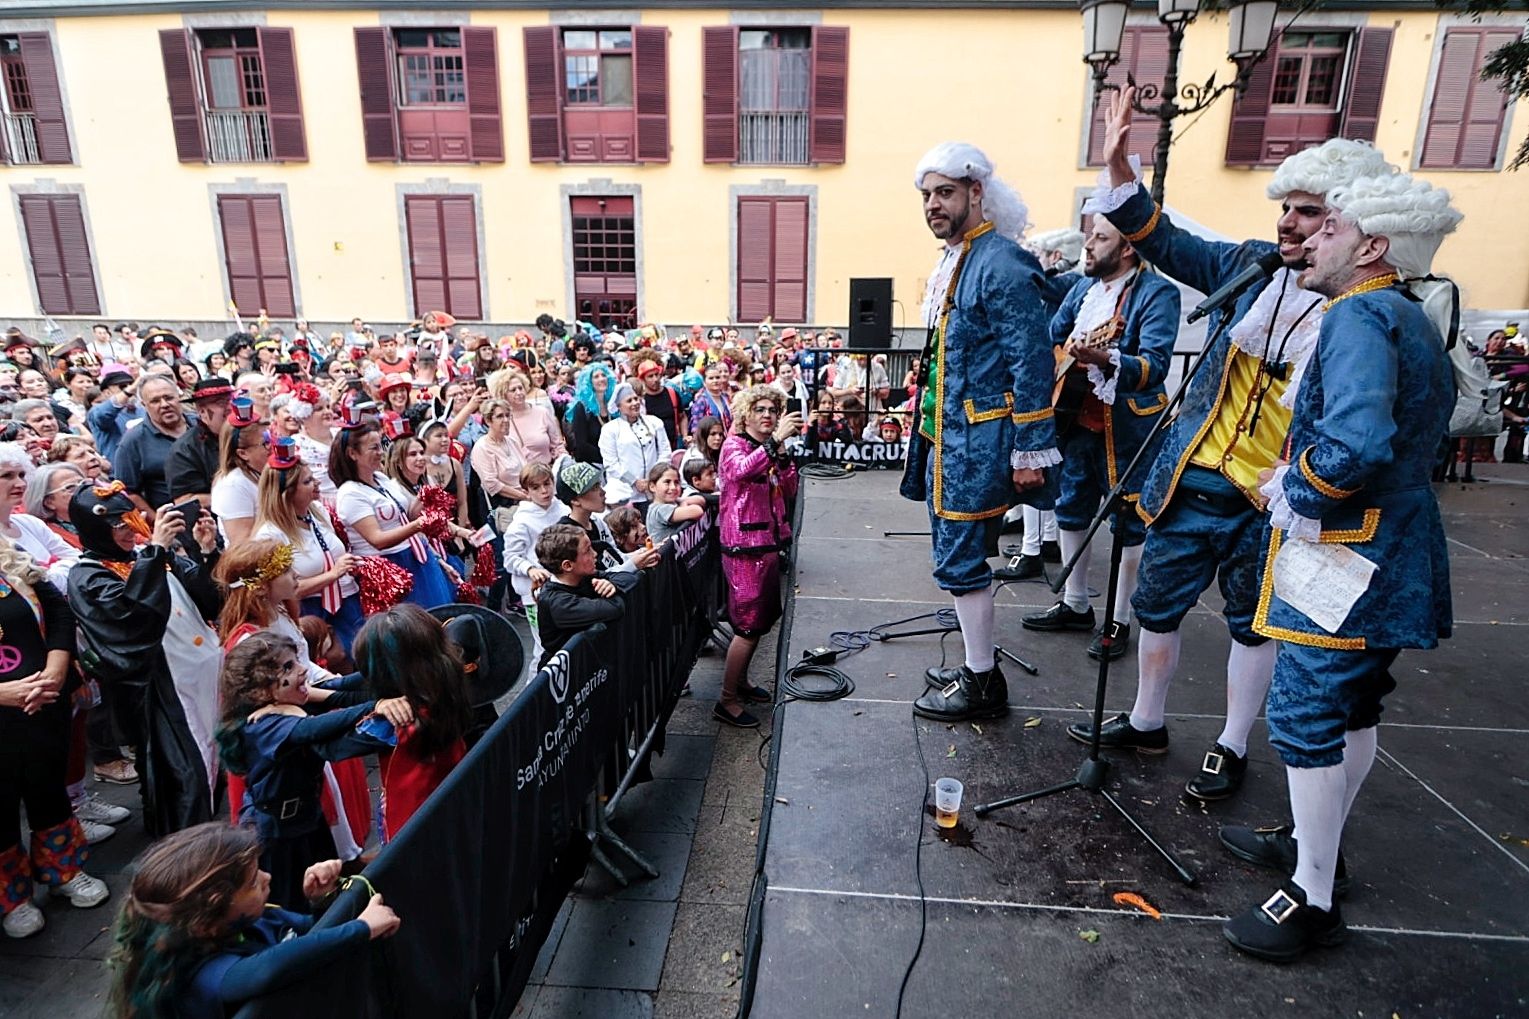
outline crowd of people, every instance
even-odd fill
[[[380,898],[345,928],[306,937],[308,909],[363,867],[370,831],[392,839],[492,722],[492,706],[474,701],[467,653],[432,609],[469,602],[530,623],[532,672],[588,626],[620,617],[629,593],[674,537],[715,512],[732,633],[717,721],[742,728],[760,724],[747,707],[772,695],[747,679],[756,645],[781,614],[781,563],[791,544],[788,503],[796,491],[795,455],[812,430],[848,439],[875,432],[910,396],[887,385],[885,359],[835,353],[837,334],[693,327],[674,336],[653,325],[621,334],[543,317],[535,329],[493,339],[434,312],[402,332],[377,335],[360,320],[331,337],[261,321],[215,342],[157,327],[118,326],[47,346],[11,328],[0,368],[0,829],[0,907],[6,936],[23,939],[46,930],[48,899],[90,909],[111,897],[107,885],[89,872],[90,851],[136,813],[96,795],[97,783],[139,786],[148,850],[118,919],[114,1001],[119,1015],[210,1015],[401,923]],[[374,801],[365,761],[378,760],[382,795]],[[809,407],[803,375],[824,395]]]

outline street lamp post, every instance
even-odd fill
[[[1243,91],[1254,65],[1265,56],[1272,42],[1278,0],[1230,0],[1230,35],[1227,58],[1238,67],[1233,80],[1218,84],[1214,75],[1202,84],[1178,84],[1179,57],[1186,28],[1199,14],[1201,0],[1158,0],[1158,19],[1168,31],[1168,58],[1161,89],[1154,85],[1139,86],[1133,107],[1137,112],[1154,117],[1158,122],[1151,195],[1160,205],[1163,201],[1174,119],[1204,110],[1229,90]],[[1083,60],[1092,67],[1095,94],[1111,86],[1106,83],[1109,68],[1119,60],[1129,0],[1080,0],[1085,36]],[[1128,75],[1129,84],[1136,85],[1134,78]]]

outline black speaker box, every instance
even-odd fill
[[[850,278],[849,346],[890,349],[892,336],[892,292],[893,280],[889,278]]]

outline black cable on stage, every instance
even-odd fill
[[[928,769],[918,729],[918,717],[910,713],[914,737],[924,783],[923,794],[916,818],[915,863],[915,872],[920,904],[920,931],[915,950],[908,963],[899,986],[895,1015],[896,1019],[901,1019],[904,996],[909,980],[919,958],[926,938],[927,922],[927,900],[921,872],[921,852],[925,827],[924,817],[928,807],[930,786]],[[943,656],[943,642],[942,638],[942,660]]]
[[[807,661],[794,666],[786,672],[784,680],[784,692],[793,700],[820,702],[832,701],[848,696],[856,689],[853,680],[843,671],[827,664],[817,664]],[[801,677],[814,676],[827,678],[829,686],[807,685],[799,681]]]
[[[799,476],[820,480],[842,480],[854,475],[853,465],[843,465],[820,461],[809,461],[798,468]]]

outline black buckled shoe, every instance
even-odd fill
[[[930,689],[914,702],[913,711],[915,715],[940,721],[955,722],[972,719],[986,719],[1003,717],[1008,713],[1006,680],[998,666],[984,673],[976,674],[963,665],[958,668],[959,679],[940,689]]]
[[[1020,554],[1011,557],[1005,566],[993,570],[994,580],[1011,582],[1031,579],[1043,576],[1044,566],[1041,556]]]
[[[1186,783],[1185,790],[1188,795],[1203,801],[1214,801],[1226,799],[1236,794],[1242,785],[1247,767],[1247,757],[1239,755],[1217,742],[1204,756],[1200,770]]]
[[[925,672],[926,685],[936,689],[942,689],[959,681],[962,670],[961,666],[939,668],[933,667],[927,668]]]
[[[1283,887],[1262,904],[1228,920],[1223,927],[1224,936],[1235,948],[1259,958],[1280,963],[1295,961],[1311,947],[1336,945],[1343,941],[1347,933],[1338,905],[1326,911],[1307,905],[1305,892],[1292,882],[1287,882]]]
[[[1028,614],[1022,618],[1022,624],[1025,629],[1044,632],[1079,631],[1092,631],[1096,625],[1094,609],[1090,605],[1085,612],[1080,612],[1072,609],[1063,601],[1059,601],[1045,612]]]
[[[1097,633],[1087,652],[1090,657],[1097,661],[1102,660],[1105,652],[1105,637],[1109,638],[1109,656],[1112,661],[1124,657],[1129,646],[1130,628],[1128,624],[1111,620]]]
[[[1158,755],[1166,753],[1169,745],[1168,730],[1165,726],[1155,730],[1146,731],[1138,730],[1132,725],[1128,714],[1122,712],[1113,718],[1105,720],[1101,728],[1100,746],[1104,749],[1134,749],[1143,754]],[[1091,744],[1093,736],[1093,728],[1090,720],[1069,725],[1067,735],[1080,743]]]
[[[1045,562],[1054,563],[1060,563],[1062,560],[1060,545],[1058,541],[1043,541],[1041,547],[1041,557]]]
[[[1292,836],[1290,826],[1280,825],[1255,828],[1243,826],[1222,826],[1219,835],[1222,845],[1235,856],[1247,862],[1274,870],[1289,877],[1293,876],[1297,863],[1298,841]],[[1351,885],[1344,856],[1340,848],[1335,868],[1333,894],[1336,899],[1348,896]]]

